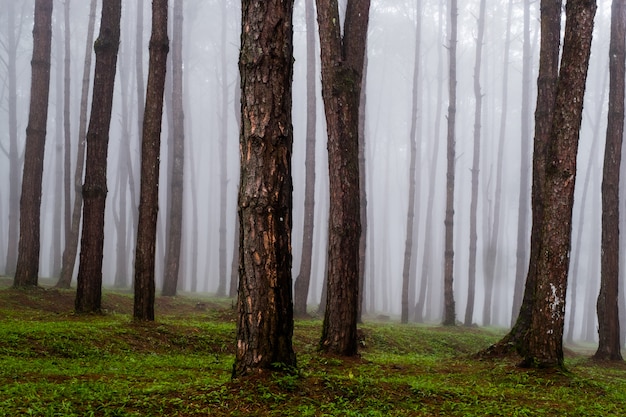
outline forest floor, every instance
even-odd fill
[[[77,315],[73,313],[75,291],[43,287],[27,290],[11,289],[9,279],[0,278],[0,416],[389,416],[626,416],[626,365],[592,362],[582,349],[568,350],[567,371],[561,372],[521,369],[516,366],[516,357],[477,361],[472,355],[499,339],[504,334],[502,329],[458,328],[370,321],[360,326],[360,357],[348,359],[325,355],[316,351],[322,324],[320,318],[300,319],[295,321],[294,347],[298,356],[298,369],[296,374],[280,373],[231,381],[235,333],[235,313],[232,300],[202,296],[157,297],[155,323],[136,323],[132,321],[132,293],[104,290],[102,315]]]

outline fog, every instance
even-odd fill
[[[235,241],[236,210],[239,169],[238,134],[238,53],[240,26],[239,1],[186,0],[184,17],[185,189],[180,290],[216,292],[219,284],[220,227],[225,227],[227,277],[229,281]],[[365,304],[369,315],[399,316],[409,183],[410,137],[416,22],[415,0],[372,0],[368,44],[366,128],[366,185],[368,210],[365,282]],[[499,128],[502,115],[502,84],[508,0],[495,0],[487,3],[481,86],[483,106],[478,209],[477,287],[473,322],[482,325],[484,258],[486,251],[486,232],[495,215],[501,215],[491,325],[510,326],[516,263],[520,184],[523,2],[513,1],[510,52],[508,64],[508,105],[503,165],[504,169],[500,213],[493,213]],[[443,281],[448,41],[446,33],[447,10],[440,0],[422,0],[419,110],[420,125],[417,173],[419,199],[414,230],[412,286],[417,298],[421,267],[427,244],[431,268],[424,319],[430,322],[441,322]],[[572,304],[577,303],[573,337],[592,341],[596,337],[595,308],[600,272],[600,191],[606,120],[610,1],[599,0],[580,140],[566,329]],[[130,147],[135,188],[139,187],[140,141],[138,137],[135,69],[136,1],[124,1],[122,15],[122,30],[108,158],[108,186],[103,277],[105,285],[113,286],[117,257],[126,254],[127,286],[131,280],[135,238],[132,226],[120,237],[115,220],[125,213],[130,223],[137,206],[128,183],[118,181],[122,158]],[[454,283],[457,319],[462,320],[467,302],[471,184],[474,120],[473,76],[479,0],[460,1],[459,16],[457,127],[456,133],[455,264]],[[55,1],[49,113],[41,213],[41,240],[40,277],[58,276],[63,245],[62,187],[63,165],[62,104],[63,4]],[[303,222],[306,109],[306,31],[303,0],[296,0],[294,18],[293,143],[293,277],[299,272]],[[319,303],[326,259],[328,189],[325,122],[318,75],[315,213],[312,279],[308,302],[313,310]],[[17,49],[17,115],[19,148],[22,153],[28,116],[33,0],[16,1]],[[81,76],[83,65],[89,2],[74,0],[71,4],[71,85],[72,179],[75,165]],[[7,128],[0,129],[0,271],[5,271],[7,247],[18,243],[7,241],[9,222],[9,132]],[[161,153],[160,210],[157,241],[157,288],[161,288],[165,243],[165,211],[167,207],[168,121],[164,116]],[[0,126],[8,127],[7,46],[6,3],[12,0],[0,0]],[[539,1],[531,3],[532,76],[530,100],[533,113],[538,62]],[[144,1],[143,56],[144,84],[147,75],[150,28],[150,1]],[[226,223],[220,226],[220,164],[226,163]],[[432,230],[427,236],[427,214],[429,184],[434,183]],[[219,154],[224,118],[227,124],[226,160]],[[125,195],[128,204],[120,211],[120,196]],[[128,100],[128,112],[122,110],[122,99]],[[222,92],[227,91],[227,105],[224,109]],[[444,91],[442,100],[438,102],[438,90]]]

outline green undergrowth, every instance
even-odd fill
[[[422,416],[626,416],[626,368],[621,365],[598,364],[583,356],[567,357],[567,372],[550,372],[517,368],[514,359],[476,360],[471,355],[498,340],[503,332],[494,330],[367,322],[360,326],[360,357],[344,358],[323,355],[316,350],[322,323],[319,319],[295,320],[294,345],[299,359],[296,374],[278,373],[231,380],[235,332],[235,316],[231,300],[182,296],[168,299],[157,298],[156,323],[133,323],[131,319],[132,299],[129,294],[106,291],[104,299],[105,314],[80,316],[72,314],[73,291],[0,289],[0,416]]]

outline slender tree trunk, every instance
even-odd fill
[[[316,160],[315,156],[316,132],[316,108],[317,104],[316,97],[315,18],[314,0],[305,0],[305,7],[306,31],[307,43],[306,49],[307,55],[307,110],[306,135],[305,182],[304,220],[303,229],[303,242],[300,269],[294,288],[294,314],[298,316],[306,315],[311,273],[313,245],[315,202],[315,170]]]
[[[22,190],[20,202],[20,233],[16,271],[13,285],[17,287],[30,286],[37,286],[38,282],[40,243],[40,216],[43,166],[49,96],[52,25],[52,18],[53,0],[36,0],[34,16],[31,91],[28,126],[26,132],[26,140],[22,181]]]
[[[482,96],[480,80],[481,74],[482,56],[482,52],[485,24],[485,10],[486,0],[481,0],[479,8],[478,27],[478,32],[476,40],[476,49],[474,73],[474,85],[475,107],[474,130],[473,156],[472,173],[472,186],[470,208],[470,232],[469,255],[468,288],[468,294],[464,324],[469,327],[473,321],[476,274],[477,243],[478,239],[477,226],[478,188],[479,182],[480,160],[481,127],[482,117]],[[486,236],[482,238],[486,241]]]
[[[358,128],[359,104],[370,4],[369,0],[360,1],[348,0],[344,25],[344,35],[341,34],[339,21],[340,17],[337,2],[330,0],[316,0],[321,51],[322,77],[322,92],[327,123],[330,193],[328,256],[328,293],[320,346],[324,351],[349,356],[357,354],[357,338],[356,329],[358,309],[360,214],[360,203],[358,153]]]
[[[135,260],[134,291],[134,312],[133,316],[135,320],[154,321],[155,275],[155,250],[157,226],[160,140],[167,59],[169,44],[167,31],[168,11],[168,0],[153,0],[152,7],[152,33],[150,41],[150,58],[142,140],[141,181],[138,229]]]
[[[82,188],[85,157],[85,153],[87,122],[88,99],[92,58],[93,53],[92,49],[96,15],[96,0],[91,0],[90,5],[90,9],[82,82],[79,127],[76,156],[76,163],[74,175],[75,196],[72,213],[70,233],[65,243],[65,247],[63,255],[61,274],[56,286],[60,288],[68,288],[70,287],[75,265],[78,248],[79,232],[83,201]]]
[[[611,15],[611,35],[609,55],[610,78],[609,95],[609,106],[602,188],[602,235],[601,266],[601,285],[597,303],[599,344],[594,359],[622,360],[620,333],[618,298],[619,289],[619,202],[620,169],[624,126],[624,99],[626,55],[626,0],[613,0]]]
[[[55,113],[53,117],[58,121],[55,125],[55,130],[52,144],[53,148],[53,161],[54,171],[49,179],[53,182],[52,189],[52,198],[47,198],[46,203],[51,204],[52,220],[52,225],[51,242],[49,246],[50,260],[50,268],[48,276],[58,278],[60,276],[63,242],[63,218],[65,200],[64,189],[64,139],[63,122],[64,104],[63,65],[63,42],[54,42],[55,49],[54,58],[56,62],[55,67],[55,98],[53,106]],[[62,38],[63,31],[62,20],[56,17],[53,20],[55,25],[53,37],[56,39]]]
[[[496,274],[496,266],[499,243],[501,212],[502,189],[503,175],[503,161],[506,138],[506,133],[508,110],[508,82],[510,47],[511,24],[513,5],[513,0],[510,0],[507,9],[507,31],[505,37],[505,47],[503,61],[502,102],[502,107],[500,119],[498,146],[497,150],[495,199],[493,207],[493,223],[490,228],[490,236],[484,236],[488,239],[487,248],[485,256],[485,298],[483,306],[482,319],[483,326],[487,326],[491,324],[492,314],[493,290]]]
[[[169,233],[167,241],[167,252],[165,266],[165,274],[163,290],[163,295],[168,296],[176,295],[179,277],[180,259],[182,232],[183,206],[184,162],[184,123],[183,100],[183,67],[182,50],[183,44],[182,40],[183,16],[183,0],[174,0],[173,18],[172,63],[172,80],[173,84],[172,95],[173,125],[173,156],[171,177]]]
[[[579,133],[582,117],[584,93],[589,61],[594,18],[596,9],[595,0],[568,0],[566,7],[566,24],[562,55],[549,145],[546,156],[545,187],[543,191],[544,217],[538,245],[537,271],[531,322],[524,340],[523,364],[528,366],[549,367],[563,367],[563,351],[562,346],[567,282],[571,244],[571,227]]]
[[[242,91],[241,111],[243,127],[240,138],[241,168],[239,198],[240,240],[240,279],[238,305],[237,343],[233,377],[242,376],[280,367],[284,369],[296,366],[296,358],[292,347],[293,319],[291,264],[292,191],[291,162],[293,135],[291,114],[293,63],[293,1],[244,0],[242,4],[242,32],[239,62]]]
[[[96,58],[93,93],[92,108],[87,136],[87,150],[85,179],[82,191],[84,200],[83,209],[83,224],[75,310],[80,313],[101,311],[102,264],[104,236],[104,218],[107,189],[106,167],[113,96],[120,32],[121,0],[103,0],[100,32],[94,46]]]
[[[446,204],[445,227],[445,246],[444,269],[444,310],[443,325],[455,325],[456,319],[453,283],[454,263],[453,237],[454,225],[453,221],[454,211],[455,161],[456,163],[455,150],[455,130],[456,108],[456,60],[457,38],[457,25],[458,13],[457,0],[450,0],[450,8],[449,12],[450,24],[449,55],[449,94],[448,117],[447,150]]]
[[[19,200],[21,159],[19,154],[18,145],[17,118],[17,71],[16,67],[17,57],[17,42],[15,30],[15,1],[8,1],[5,9],[8,30],[7,43],[8,99],[9,98],[8,108],[9,118],[8,122],[9,136],[9,215],[8,230],[7,251],[5,271],[5,275],[14,275],[17,261],[17,254],[19,235],[19,218],[20,204]]]
[[[401,323],[408,323],[409,313],[409,292],[412,286],[410,284],[411,278],[413,247],[413,242],[414,236],[419,236],[418,230],[419,222],[420,200],[420,184],[418,163],[421,159],[421,125],[418,120],[421,118],[421,111],[418,100],[420,96],[419,87],[420,70],[421,20],[421,0],[418,0],[416,8],[416,32],[414,56],[412,103],[411,129],[410,134],[410,155],[409,178],[408,209],[407,215],[406,236],[402,280]],[[417,215],[415,212],[417,208]]]
[[[65,0],[64,7],[64,24],[65,28],[64,37],[64,80],[63,113],[64,145],[65,149],[64,156],[64,222],[64,243],[66,246],[71,236],[72,198],[72,176],[71,163],[72,155],[71,151],[72,147],[71,140],[71,125],[70,121],[71,111],[71,102],[70,98],[71,92],[71,80],[70,76],[71,64],[71,53],[70,38],[71,34],[70,19],[70,0]],[[57,258],[62,261],[61,256]]]
[[[431,272],[430,268],[432,256],[433,218],[435,196],[436,196],[436,180],[439,156],[439,146],[441,134],[441,120],[443,108],[443,54],[440,47],[438,50],[438,65],[437,92],[435,118],[433,134],[433,146],[430,161],[428,194],[425,223],[424,240],[424,249],[422,258],[420,278],[420,285],[417,302],[415,308],[415,321],[421,324],[424,320],[426,294],[429,289],[429,282],[431,279]],[[444,32],[443,6],[443,2],[439,2],[439,32],[442,37]]]
[[[531,120],[530,103],[531,73],[530,22],[530,0],[523,0],[524,8],[524,24],[522,68],[521,120],[520,183],[518,211],[516,254],[516,270],[511,325],[513,326],[516,321],[521,308],[524,291],[526,275],[528,271],[528,221],[530,204],[528,200],[530,189],[529,172],[531,168],[530,157],[530,144],[531,140],[530,133]]]

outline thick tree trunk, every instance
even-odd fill
[[[22,181],[22,190],[20,202],[20,233],[16,271],[14,282],[14,286],[37,286],[38,282],[40,243],[40,217],[43,165],[47,123],[51,57],[52,19],[53,0],[36,0],[34,17],[31,92],[28,126],[26,132],[26,140]]]
[[[357,328],[359,280],[360,201],[358,154],[358,132],[359,104],[369,13],[369,0],[360,1],[348,0],[342,38],[339,21],[340,17],[337,2],[330,0],[317,0],[317,6],[321,53],[322,75],[322,90],[327,124],[330,194],[328,256],[328,290],[322,335],[320,345],[323,350],[337,354],[349,356],[357,354]]]
[[[305,191],[303,237],[300,271],[294,285],[294,314],[298,316],[307,315],[307,303],[310,285],[312,261],[315,205],[315,165],[316,121],[317,117],[316,110],[317,103],[316,96],[316,81],[317,75],[316,70],[315,45],[315,17],[314,0],[305,0],[306,35],[307,43],[306,49],[307,55],[307,110],[306,133],[305,180]]]
[[[99,312],[101,308],[102,267],[104,232],[104,218],[107,189],[107,156],[117,58],[120,34],[121,0],[103,0],[100,32],[94,46],[96,57],[92,103],[98,103],[92,107],[87,138],[87,151],[85,179],[82,191],[84,200],[80,258],[75,308],[77,313],[92,312]]]
[[[619,203],[619,193],[620,171],[624,125],[624,100],[626,35],[626,0],[612,0],[611,37],[609,55],[610,78],[609,95],[609,107],[602,187],[602,234],[601,267],[601,287],[597,303],[599,344],[594,359],[622,360],[621,350],[618,298],[619,280]]]
[[[168,11],[168,0],[152,0],[152,33],[150,41],[150,56],[143,129],[141,160],[141,180],[138,229],[135,259],[134,290],[134,312],[133,316],[135,320],[154,321],[155,276],[155,258],[158,206],[159,163],[161,126],[163,113],[163,105],[167,58],[169,43],[167,31]]]
[[[468,287],[468,295],[464,321],[465,326],[471,326],[473,322],[473,318],[475,297],[477,245],[478,237],[477,226],[478,188],[479,183],[480,161],[481,130],[482,116],[482,94],[480,81],[482,60],[482,51],[485,27],[485,12],[486,0],[481,0],[479,10],[474,73],[474,87],[475,107],[473,149],[472,180],[470,211],[470,231],[469,254]],[[488,239],[484,235],[483,240]]]
[[[293,1],[243,0],[242,5],[242,31],[239,64],[241,76],[242,96],[241,104],[242,128],[240,139],[241,175],[239,194],[240,243],[240,281],[238,299],[237,343],[233,377],[257,373],[270,369],[289,369],[297,364],[292,345],[293,317],[291,266],[292,190],[291,165],[293,134],[291,114],[293,65]]]
[[[458,13],[457,0],[450,0],[450,8],[449,12],[450,24],[449,55],[449,93],[448,116],[447,151],[446,203],[445,222],[444,288],[444,308],[443,325],[456,325],[456,318],[453,283],[454,263],[453,237],[454,227],[454,199],[455,177],[455,165],[456,161],[455,150],[456,90],[456,71],[457,27]]]
[[[571,241],[571,229],[577,153],[585,87],[589,61],[594,18],[596,9],[595,0],[568,0],[566,7],[566,27],[551,130],[545,165],[545,186],[543,191],[544,217],[538,244],[536,285],[530,325],[524,339],[523,364],[528,366],[549,367],[563,367],[563,333],[567,282]]]
[[[416,8],[416,32],[414,56],[412,103],[411,128],[409,140],[410,145],[409,185],[405,248],[402,278],[401,323],[408,323],[410,299],[409,291],[414,288],[411,282],[411,275],[414,251],[413,244],[414,236],[419,236],[418,229],[415,225],[419,226],[420,200],[420,183],[418,163],[421,159],[421,127],[420,119],[421,115],[420,103],[418,100],[420,96],[419,85],[420,74],[421,18],[421,0],[418,0]]]
[[[163,290],[163,295],[168,296],[176,295],[179,278],[180,260],[182,233],[183,205],[184,163],[184,123],[183,100],[183,69],[182,50],[183,44],[182,40],[183,16],[183,0],[174,0],[172,46],[172,83],[173,139],[172,166],[170,192],[169,233],[167,240],[167,249]]]

